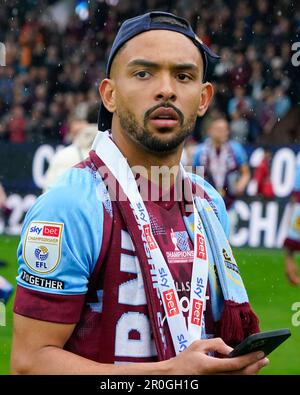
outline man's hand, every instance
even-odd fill
[[[235,196],[241,196],[243,195],[248,184],[250,180],[251,175],[250,174],[249,166],[246,164],[242,164],[244,165],[241,165],[239,170],[240,172],[240,176],[235,185]]]
[[[194,342],[184,351],[169,361],[170,366],[170,374],[187,375],[216,374],[237,374],[250,375],[257,374],[261,368],[267,365],[269,361],[262,352],[254,352],[242,356],[231,358],[225,358],[232,350],[232,348],[225,344],[221,338],[213,338],[215,339],[199,340]],[[216,352],[224,355],[224,358],[219,358],[206,355],[211,352]]]

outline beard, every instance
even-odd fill
[[[193,115],[185,121],[181,111],[171,104],[166,103],[164,104],[160,104],[146,111],[144,118],[144,123],[143,127],[139,125],[134,114],[127,110],[123,111],[122,110],[117,112],[122,129],[128,134],[130,138],[141,146],[147,151],[153,153],[170,153],[176,150],[181,143],[193,132],[195,126],[197,115]],[[168,107],[174,109],[178,115],[180,125],[179,130],[171,134],[167,139],[164,132],[167,132],[168,128],[161,128],[162,136],[156,135],[152,132],[151,132],[147,126],[147,122],[151,113],[159,107]]]

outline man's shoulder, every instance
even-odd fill
[[[205,141],[202,142],[197,144],[195,151],[197,154],[201,154],[204,150],[207,144],[207,142]]]
[[[92,191],[94,191],[96,186],[96,177],[95,173],[91,168],[87,167],[72,167],[63,173],[59,178],[57,182],[50,187],[48,191],[40,197],[47,200],[51,200],[53,199],[57,200],[57,205],[61,202],[66,202],[73,203],[82,201],[82,199],[88,198]]]
[[[242,153],[246,152],[244,147],[240,142],[233,140],[229,140],[228,142],[229,146],[233,149],[234,152],[244,152]]]
[[[106,190],[101,177],[94,168],[87,163],[76,167],[70,168],[59,178],[57,182],[38,198],[34,206],[30,211],[32,212],[44,213],[50,216],[61,216],[65,219],[71,218],[75,215],[81,214],[85,217],[93,217],[97,211],[102,217],[103,204]]]
[[[247,162],[248,160],[247,154],[246,150],[242,144],[234,140],[229,140],[228,143],[230,146],[233,152],[239,163],[239,164],[243,164]]]

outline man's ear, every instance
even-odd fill
[[[106,79],[102,80],[99,86],[99,92],[103,103],[107,110],[113,113],[116,109],[115,96],[115,85],[113,80],[112,79],[104,78]]]
[[[212,100],[214,93],[214,89],[211,83],[207,82],[203,84],[201,88],[202,89],[201,94],[197,115],[201,117],[202,116],[206,113],[207,109],[209,106]]]

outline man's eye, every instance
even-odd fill
[[[191,80],[191,77],[189,75],[182,73],[181,73],[177,75],[177,78],[181,81],[186,81]]]
[[[150,73],[146,71],[138,71],[140,72],[136,72],[135,75],[136,76],[140,79],[146,79],[150,77]]]

